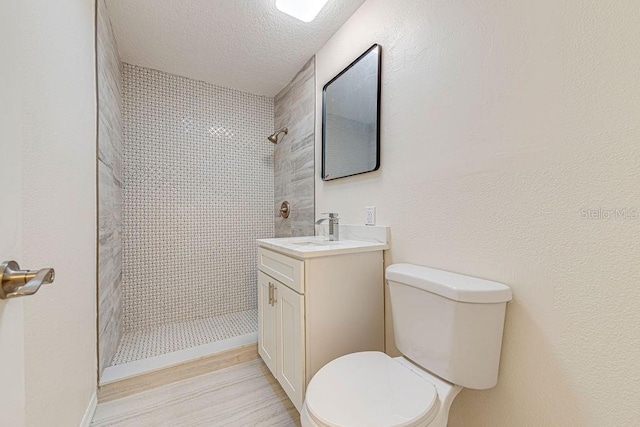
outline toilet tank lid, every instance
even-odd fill
[[[458,302],[475,303],[498,303],[510,301],[512,297],[511,288],[501,283],[455,273],[411,264],[393,264],[386,269],[386,280],[400,283],[433,293]]]

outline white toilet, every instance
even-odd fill
[[[462,388],[487,389],[496,385],[502,340],[506,303],[511,300],[511,289],[500,283],[409,264],[396,264],[387,268],[386,277],[389,288],[396,344],[404,356],[392,358],[381,352],[365,352],[349,354],[334,360],[319,370],[309,383],[301,415],[302,427],[392,427],[419,426],[446,427],[451,404]]]

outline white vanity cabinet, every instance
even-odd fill
[[[276,369],[276,353],[277,339],[276,334],[277,314],[275,306],[272,301],[273,283],[271,278],[259,270],[258,275],[258,301],[259,353],[265,363],[271,372],[275,375]]]
[[[259,289],[259,353],[269,369],[278,380],[285,391],[297,408],[301,408],[304,386],[304,297],[276,280],[259,271],[258,275]]]
[[[341,242],[340,251],[330,247],[293,250],[278,246],[278,239],[259,240],[258,259],[258,285],[259,353],[270,371],[279,382],[297,409],[301,409],[304,399],[305,388],[315,373],[329,361],[346,354],[359,351],[384,351],[384,312],[383,245],[370,245],[364,248],[349,250],[349,244]]]

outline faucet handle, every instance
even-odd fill
[[[326,221],[329,223],[329,241],[335,241],[339,240],[339,220],[338,213],[321,213],[321,215],[328,215],[328,218],[322,218],[316,221],[316,226]]]

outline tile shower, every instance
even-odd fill
[[[313,234],[313,135],[315,62],[312,58],[284,89],[274,98],[256,95],[122,62],[120,58],[104,0],[98,0],[99,159],[99,309],[99,372],[110,366],[118,366],[196,347],[257,335],[257,314],[256,239],[281,235]],[[291,199],[294,214],[290,223],[274,220],[275,197]],[[289,126],[293,132],[278,147],[265,138],[274,131],[274,121]]]
[[[123,64],[123,226],[123,336],[114,360],[115,365],[240,335],[257,331],[256,239],[273,236],[274,226],[271,214],[273,203],[273,147],[264,138],[273,130],[273,99],[224,88],[137,66]],[[208,326],[215,325],[216,332],[211,333]]]

